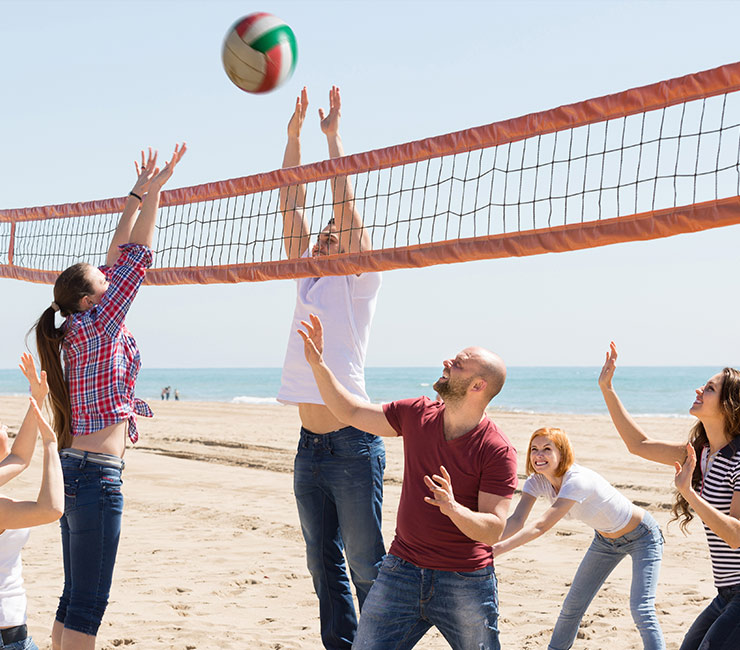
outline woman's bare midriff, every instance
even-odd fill
[[[633,531],[642,521],[645,512],[643,509],[633,505],[633,509],[631,519],[625,527],[617,531],[610,533],[599,531],[599,534],[606,538],[614,539]]]
[[[326,406],[321,404],[302,403],[298,405],[300,418],[302,426],[313,433],[320,434],[329,433],[348,426],[347,424],[339,421]]]
[[[104,428],[88,435],[74,436],[71,447],[79,450],[105,454],[114,455],[122,458],[125,451],[126,439],[128,432],[128,420],[122,420],[122,421]]]

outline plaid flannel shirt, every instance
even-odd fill
[[[152,261],[152,250],[146,246],[135,244],[126,244],[119,247],[120,255],[113,267],[99,267],[109,282],[109,286],[99,303],[91,309],[68,316],[64,325],[65,331],[63,346],[66,378],[69,390],[72,415],[71,431],[74,436],[87,435],[123,420],[129,420],[128,435],[133,444],[138,440],[136,414],[151,417],[153,413],[147,404],[134,396],[136,378],[141,365],[139,350],[133,337],[124,323],[124,319]]]

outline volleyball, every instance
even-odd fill
[[[223,66],[228,77],[238,88],[251,93],[263,93],[273,90],[290,78],[294,70],[297,58],[296,40],[292,29],[280,19],[268,13],[259,12],[242,17],[229,29],[223,43],[222,54]]]

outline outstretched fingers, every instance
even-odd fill
[[[33,356],[27,353],[23,353],[19,367],[29,383],[30,389],[33,396],[39,403],[43,403],[49,391],[47,376],[46,372],[42,370],[39,376]]]

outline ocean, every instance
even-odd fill
[[[507,411],[588,414],[604,414],[606,410],[597,383],[600,367],[509,367],[505,387],[492,403],[493,408]],[[137,396],[152,402],[153,408],[160,399],[163,386],[171,386],[171,401],[176,388],[182,401],[218,401],[257,404],[274,404],[280,381],[281,369],[275,368],[204,369],[155,369],[143,368],[137,383]],[[720,369],[713,367],[621,367],[617,369],[615,386],[624,404],[633,415],[686,416],[695,396],[694,390]],[[366,385],[371,401],[378,403],[422,395],[434,396],[432,385],[440,375],[441,367],[372,367],[366,369]],[[0,395],[27,394],[25,380],[19,370],[0,370]]]

